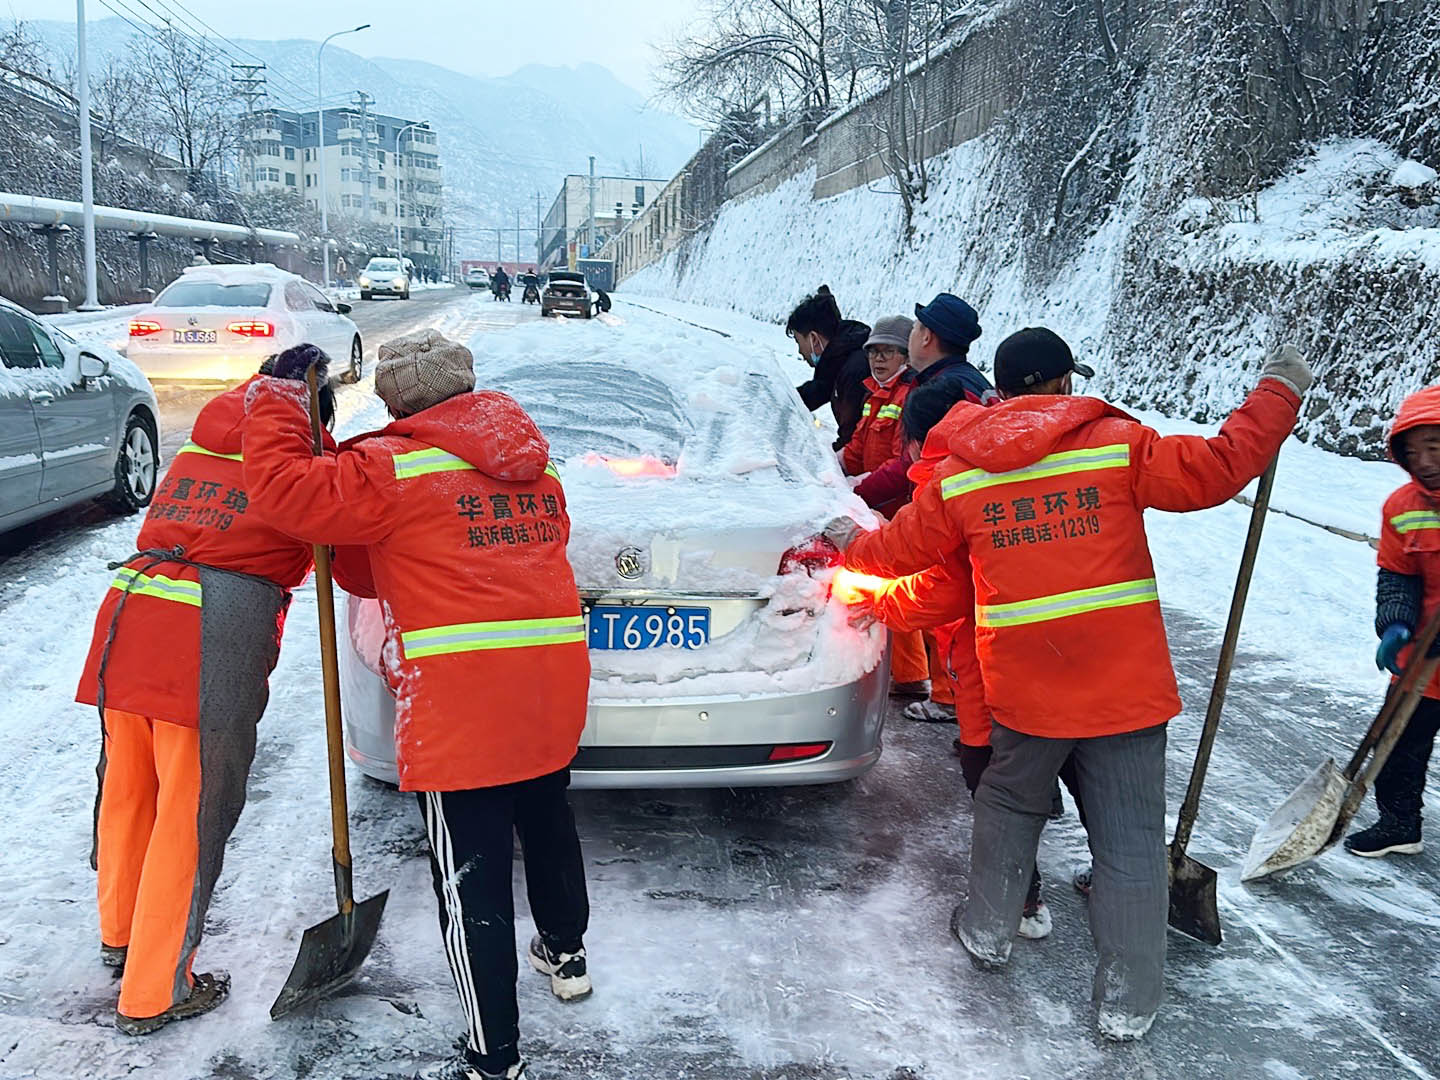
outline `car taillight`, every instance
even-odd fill
[[[137,319],[129,321],[129,337],[140,337],[160,332],[163,328],[157,321]]]
[[[259,320],[245,320],[228,323],[226,329],[230,332],[248,337],[260,338],[274,337],[275,329],[273,324],[267,321]]]
[[[784,552],[780,562],[778,573],[782,575],[803,571],[813,576],[817,571],[833,568],[841,565],[843,558],[839,548],[824,535],[816,535]]]
[[[832,744],[828,742],[817,743],[780,745],[772,748],[768,760],[772,762],[791,761],[821,756],[828,751]]]

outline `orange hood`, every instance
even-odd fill
[[[920,460],[908,473],[917,484],[927,482],[941,462],[951,455],[990,473],[1007,472],[1032,464],[1051,453],[1063,438],[1081,426],[1106,417],[1132,420],[1126,413],[1095,397],[1026,395],[999,402],[988,407],[968,402],[957,403],[927,435]]]
[[[246,396],[251,384],[259,376],[253,376],[245,382],[217,396],[203,406],[196,418],[191,434],[192,441],[206,449],[223,454],[241,454],[244,428],[246,421]]]
[[[1391,459],[1410,471],[1397,442],[1398,436],[1407,431],[1420,426],[1433,425],[1440,426],[1440,385],[1425,388],[1405,398],[1398,411],[1388,437],[1388,448]]]
[[[487,475],[507,482],[530,481],[542,476],[549,461],[549,444],[530,417],[514,399],[496,390],[459,394],[411,416],[390,423],[379,436],[403,436],[443,450],[461,458]]]

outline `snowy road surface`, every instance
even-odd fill
[[[1082,903],[1065,882],[1085,851],[1073,813],[1045,831],[1040,858],[1057,927],[1046,942],[1018,942],[1009,972],[977,973],[946,931],[951,908],[965,889],[970,813],[946,728],[890,720],[883,759],[855,783],[819,789],[574,794],[594,909],[588,944],[597,994],[584,1005],[560,1006],[539,977],[521,969],[522,1046],[540,1078],[907,1078],[1428,1077],[1440,1075],[1432,1024],[1440,998],[1440,876],[1435,855],[1373,863],[1335,851],[1277,881],[1242,887],[1237,872],[1253,828],[1325,754],[1343,753],[1374,713],[1383,685],[1370,664],[1373,554],[1367,545],[1273,514],[1261,550],[1237,666],[1191,853],[1218,870],[1226,943],[1214,950],[1171,935],[1167,1002],[1150,1037],[1134,1047],[1102,1046],[1091,1033],[1088,987],[1093,956]],[[136,1041],[110,1027],[116,985],[98,961],[92,873],[87,868],[97,718],[70,700],[110,560],[129,552],[136,521],[118,520],[51,537],[6,562],[0,587],[7,646],[0,655],[3,822],[0,828],[0,1077],[359,1078],[402,1076],[447,1049],[461,1019],[440,946],[419,815],[412,799],[351,775],[357,895],[392,890],[380,940],[363,976],[344,996],[275,1024],[266,1011],[294,959],[300,931],[332,911],[313,591],[298,591],[262,732],[247,808],[230,847],[198,965],[230,969],[236,990],[218,1013]],[[1234,503],[1196,515],[1148,517],[1186,711],[1170,728],[1170,807],[1178,807],[1203,710],[1249,510]],[[554,325],[556,348],[583,352],[586,335],[628,334],[639,351],[661,336],[700,351],[723,339],[661,311],[730,333],[727,343],[791,352],[779,330],[728,314],[657,301],[641,311],[621,297],[610,320]],[[1379,513],[1354,463],[1291,445],[1281,457],[1282,490],[1366,522]],[[504,332],[521,314],[462,297],[437,312],[437,326],[452,334]],[[361,393],[342,398],[342,425],[364,420]]]

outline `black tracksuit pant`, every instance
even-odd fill
[[[519,1060],[516,988],[517,968],[512,881],[514,836],[520,838],[530,910],[542,938],[552,950],[572,953],[580,950],[590,914],[581,851],[567,795],[569,768],[537,778],[503,786],[456,791],[417,793],[429,840],[432,873],[445,949],[469,1029],[465,1057],[486,1072],[501,1073]]]
[[[1376,801],[1381,810],[1403,821],[1419,823],[1427,771],[1437,733],[1440,729],[1440,701],[1426,697],[1421,699],[1404,732],[1396,744],[1389,759],[1376,778],[1375,785]]]

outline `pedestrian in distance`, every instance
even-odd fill
[[[1146,507],[1175,512],[1208,508],[1230,499],[1267,466],[1292,428],[1312,373],[1293,346],[1269,355],[1256,387],[1213,437],[1162,436],[1097,398],[1071,396],[1073,373],[1087,373],[1053,332],[1020,330],[997,349],[996,384],[1016,395],[994,406],[957,405],[930,437],[943,439],[949,456],[892,522],[847,544],[846,567],[884,577],[918,573],[946,564],[973,566],[977,652],[992,723],[991,754],[976,791],[968,901],[956,907],[951,928],[978,968],[999,969],[1009,960],[1058,772],[1072,754],[1095,864],[1089,914],[1099,960],[1092,987],[1100,1034],[1115,1041],[1139,1038],[1149,1031],[1162,998],[1168,895],[1164,825],[1166,724],[1181,709],[1142,518]]]
[[[468,1028],[460,1055],[420,1074],[441,1080],[514,1080],[526,1073],[519,1049],[512,874],[514,838],[520,836],[530,908],[539,931],[529,945],[529,960],[562,1001],[578,1000],[592,992],[583,941],[589,911],[581,851],[567,796],[570,768],[586,718],[589,660],[580,601],[566,550],[570,529],[561,482],[544,437],[514,399],[493,391],[475,392],[471,351],[431,330],[381,345],[374,384],[394,421],[382,430],[348,440],[335,455],[312,456],[304,391],[305,357],[280,354],[273,379],[262,381],[251,396],[245,467],[255,509],[311,541],[337,545],[336,577],[351,594],[379,597],[384,612],[386,675],[395,697],[396,756],[400,789],[416,793],[428,840],[442,935]]]
[[[1392,493],[1384,504],[1379,552],[1375,628],[1380,640],[1376,655],[1376,666],[1399,677],[1404,667],[1417,661],[1409,641],[1440,606],[1440,386],[1432,386],[1407,397],[1399,409],[1388,439],[1389,456],[1409,474],[1409,481]],[[1354,855],[1374,858],[1394,854],[1418,854],[1423,850],[1422,829],[1423,794],[1427,771],[1440,721],[1440,677],[1438,673],[1425,688],[1423,697],[1373,785],[1379,820],[1345,838],[1344,847]]]
[[[243,476],[244,402],[252,380],[206,403],[150,506],[137,538],[137,553],[112,567],[116,572],[99,610],[76,700],[98,708],[103,722],[93,864],[97,868],[101,961],[123,971],[114,1024],[129,1035],[149,1034],[169,1022],[201,1015],[223,1002],[231,983],[226,972],[191,972],[227,840],[244,806],[247,780],[290,597],[312,569],[311,548],[255,514]],[[321,404],[333,413],[333,400],[327,388]]]
[[[812,413],[828,401],[837,425],[837,437],[832,445],[837,451],[846,446],[860,420],[866,393],[865,381],[871,373],[864,346],[871,328],[862,322],[842,318],[838,304],[827,286],[822,284],[815,293],[805,298],[794,308],[787,321],[785,331],[795,342],[801,358],[814,369],[811,379],[796,388],[806,406]]]

